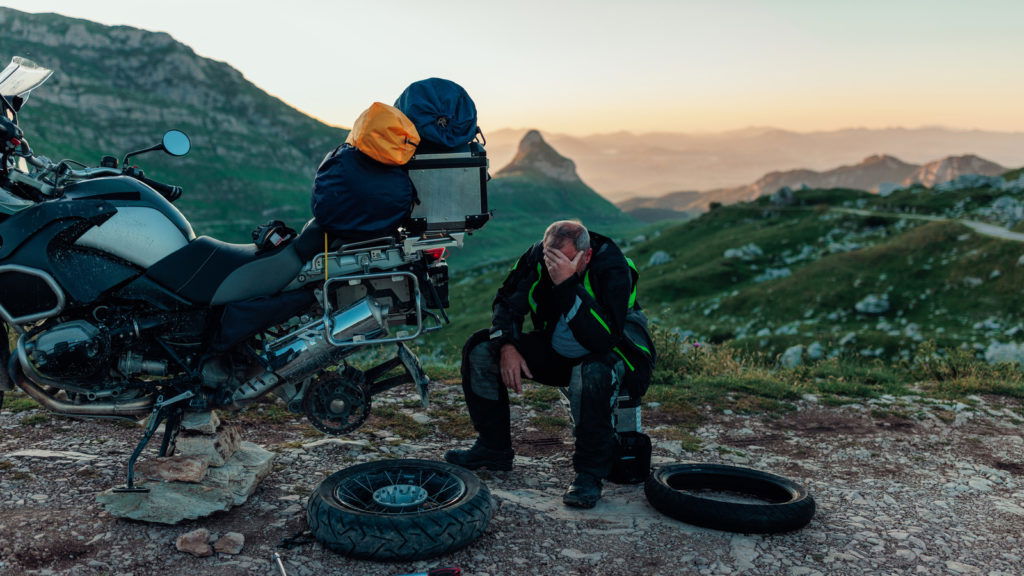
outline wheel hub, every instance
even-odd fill
[[[423,488],[417,485],[405,484],[396,484],[383,487],[375,491],[372,496],[374,501],[380,505],[389,508],[405,508],[422,505],[428,498],[430,494]]]

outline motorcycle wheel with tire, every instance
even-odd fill
[[[483,535],[495,510],[489,490],[473,473],[463,468],[443,462],[414,459],[397,459],[364,463],[344,469],[329,476],[316,489],[307,501],[307,522],[314,537],[328,548],[355,558],[378,560],[415,560],[429,558],[463,548]]]

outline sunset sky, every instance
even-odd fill
[[[31,12],[52,12],[102,22],[167,32],[204,56],[228,62],[261,88],[331,125],[348,126],[371,101],[392,102],[408,82],[431,76],[447,77],[465,86],[477,103],[484,128],[525,127],[575,134],[619,131],[719,131],[767,125],[804,132],[852,127],[936,126],[1024,132],[1024,33],[1024,3],[1019,0],[864,0],[853,2],[810,0],[518,0],[514,1],[408,0],[291,0],[283,2],[220,0],[22,0],[0,1],[0,5]]]

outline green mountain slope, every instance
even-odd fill
[[[958,220],[983,221],[1007,228],[1024,217],[1022,193],[983,187],[943,192],[922,188],[884,198],[854,190],[799,191],[788,205],[774,205],[767,199],[718,208],[690,222],[667,228],[650,239],[625,248],[641,269],[639,299],[656,325],[692,341],[729,342],[749,350],[775,356],[798,344],[820,356],[867,357],[896,363],[910,358],[929,340],[941,348],[963,348],[995,359],[1024,352],[1015,342],[1024,336],[1024,243],[979,234]],[[507,268],[492,267],[471,271],[453,281],[453,301],[462,302],[466,310],[444,339],[454,346],[474,328],[488,325],[490,300]],[[918,220],[924,213],[940,221]]]
[[[345,139],[347,131],[325,125],[260,90],[229,65],[195,55],[191,49],[163,33],[154,33],[123,26],[111,27],[53,14],[27,14],[0,6],[0,66],[14,56],[23,56],[55,71],[55,75],[33,94],[19,120],[36,153],[53,158],[72,158],[94,166],[105,153],[120,157],[126,152],[156,144],[165,130],[178,127],[192,137],[193,151],[185,158],[170,158],[158,153],[136,158],[150,177],[182,186],[185,191],[177,206],[191,219],[196,232],[235,241],[248,241],[252,226],[277,217],[297,227],[310,217],[308,202],[314,171],[325,153]]]

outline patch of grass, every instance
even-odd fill
[[[50,421],[51,417],[49,413],[43,412],[32,414],[27,415],[21,419],[21,424],[28,426],[45,423]]]
[[[40,408],[40,405],[32,398],[22,395],[14,395],[9,393],[4,397],[3,404],[3,409],[15,413]]]
[[[557,435],[568,428],[570,421],[566,418],[558,416],[545,415],[541,414],[531,419],[531,425],[548,434]]]
[[[464,439],[475,438],[477,435],[467,411],[463,408],[454,406],[435,406],[431,407],[428,413],[434,419],[439,422],[438,431],[457,439]]]
[[[402,438],[411,439],[418,439],[426,437],[432,433],[431,427],[417,422],[409,415],[394,406],[381,406],[372,410],[368,424],[376,428],[387,430]]]
[[[260,404],[243,412],[239,415],[241,421],[249,423],[254,423],[281,424],[295,420],[296,416],[287,410],[285,406],[275,403],[267,403],[265,404]]]
[[[526,388],[521,397],[524,402],[530,407],[536,410],[549,410],[562,398],[558,388],[538,384]]]
[[[14,467],[13,463],[9,461],[0,461],[0,470],[7,470]]]
[[[656,438],[671,441],[679,441],[683,450],[690,452],[698,452],[703,446],[703,441],[697,436],[680,427],[670,427],[651,431],[651,435]]]

